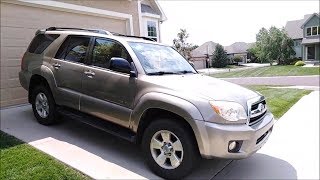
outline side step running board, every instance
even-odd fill
[[[84,113],[77,111],[72,109],[59,107],[57,110],[60,114],[68,117],[74,120],[77,120],[81,122],[106,132],[131,142],[135,142],[136,138],[136,134],[130,130],[116,124],[100,119]]]

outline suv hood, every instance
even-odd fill
[[[204,98],[208,100],[217,100],[230,101],[237,102],[241,104],[245,107],[248,100],[261,95],[253,91],[232,83],[215,78],[199,74],[187,74],[185,75],[173,75],[151,76],[145,76],[143,79],[148,82],[162,87],[171,90],[177,91],[178,97],[180,92],[187,93],[200,98]]]

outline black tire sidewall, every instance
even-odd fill
[[[196,144],[192,135],[187,128],[178,122],[174,122],[177,120],[171,119],[159,119],[149,125],[145,131],[142,142],[142,148],[144,153],[146,157],[146,161],[151,170],[156,174],[164,178],[169,179],[180,179],[184,177],[190,173],[193,168],[197,165],[199,159],[199,155]],[[181,164],[177,168],[173,169],[165,169],[158,165],[153,158],[151,152],[150,147],[150,143],[152,138],[154,134],[161,130],[167,130],[172,132],[178,137],[182,144],[184,153],[183,158]]]
[[[56,118],[55,115],[55,103],[51,93],[45,86],[38,86],[34,88],[31,95],[32,105],[33,112],[37,120],[40,124],[47,125],[51,125],[56,123],[57,122],[55,118]],[[49,114],[46,118],[42,118],[37,112],[35,104],[35,102],[36,96],[40,93],[44,93],[47,98],[49,107]]]

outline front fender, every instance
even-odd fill
[[[137,132],[141,117],[148,109],[155,108],[166,110],[176,114],[184,118],[191,127],[196,138],[199,148],[201,155],[205,147],[203,143],[203,139],[205,139],[206,133],[201,134],[201,130],[205,129],[204,125],[204,121],[202,116],[199,110],[190,102],[172,95],[164,94],[162,93],[152,92],[146,94],[142,96],[137,104],[134,109],[131,116],[130,121],[130,125],[133,131]]]

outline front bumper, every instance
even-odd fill
[[[246,124],[240,125],[227,125],[219,124],[208,122],[204,122],[204,126],[206,130],[206,140],[202,142],[206,145],[205,151],[202,151],[202,156],[205,158],[215,158],[213,157],[232,159],[240,159],[245,158],[256,152],[258,150],[264,145],[271,133],[274,124],[274,120],[273,115],[268,111],[260,122],[252,126]],[[237,152],[229,152],[228,146],[230,141],[237,141],[241,144]]]

